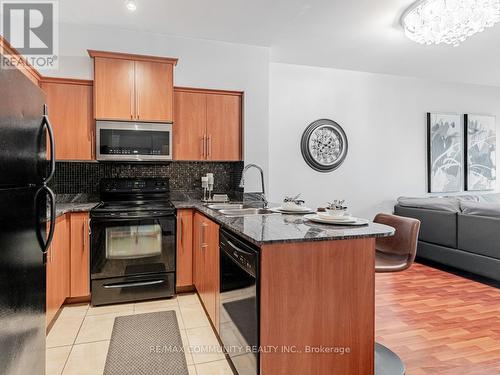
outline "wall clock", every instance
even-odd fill
[[[308,126],[302,135],[301,144],[301,151],[304,159],[310,167],[320,172],[329,172],[335,170],[342,164],[346,157],[348,149],[348,143],[346,135],[341,126],[334,121],[327,119],[321,119],[315,121]]]

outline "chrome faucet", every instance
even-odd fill
[[[264,173],[261,167],[255,164],[247,164],[244,168],[242,172],[242,176],[240,182],[239,187],[243,189],[245,181],[244,178],[245,174],[249,169],[254,168],[255,168],[260,171],[261,181],[262,191],[260,194],[261,200],[262,200],[264,204],[264,208],[268,208],[268,202],[265,195]]]

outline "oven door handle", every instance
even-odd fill
[[[138,287],[143,286],[157,285],[162,284],[166,281],[164,280],[154,280],[150,281],[146,281],[132,282],[106,284],[102,286],[106,289],[121,288]]]

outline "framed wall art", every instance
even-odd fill
[[[428,193],[441,193],[458,192],[462,190],[463,182],[464,160],[463,156],[464,142],[464,135],[461,118],[460,114],[427,113],[427,137]]]
[[[472,191],[483,191],[494,190],[496,187],[496,122],[495,116],[469,114],[465,114],[464,118],[465,132],[464,130],[465,144],[465,160],[466,164],[465,181],[465,190]]]

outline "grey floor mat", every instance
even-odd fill
[[[166,311],[118,317],[115,320],[105,366],[104,375],[188,375],[187,364],[183,350],[182,341],[175,311]]]

